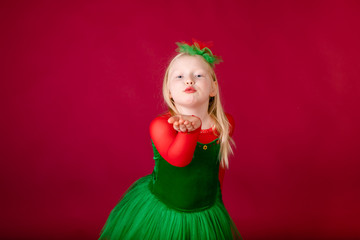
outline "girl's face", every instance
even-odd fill
[[[209,102],[209,97],[215,96],[217,91],[217,82],[214,82],[211,76],[211,67],[206,63],[204,61],[201,56],[194,55],[196,56],[183,55],[174,61],[172,65],[169,70],[168,81],[168,87],[170,96],[174,101],[176,106],[191,107],[195,107],[203,105]]]

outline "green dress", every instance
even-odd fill
[[[218,154],[220,147],[218,139],[207,144],[203,144],[198,142],[191,163],[184,167],[175,167],[162,158],[154,145],[153,146],[155,165],[153,172],[137,180],[125,193],[111,212],[100,234],[100,239],[109,239],[113,240],[126,239],[143,240],[147,239],[166,240],[199,240],[242,239],[236,227],[223,204],[218,176],[219,168]]]

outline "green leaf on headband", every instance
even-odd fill
[[[216,56],[212,54],[211,50],[207,47],[205,47],[202,49],[200,49],[199,44],[195,42],[193,45],[190,45],[186,43],[175,42],[178,47],[176,50],[178,52],[182,52],[186,53],[190,55],[199,55],[203,57],[211,66],[214,66],[214,64],[218,64],[218,63],[222,62],[222,60],[220,56]]]

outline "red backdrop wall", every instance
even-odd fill
[[[223,197],[226,207],[245,239],[360,239],[359,172],[360,163],[359,62],[359,1],[213,1],[142,1],[1,1],[0,19],[1,31],[1,88],[1,146],[1,213],[0,236],[4,239],[96,239],[110,212],[126,189],[137,179],[151,172],[154,165],[148,128],[151,120],[164,110],[161,94],[161,81],[168,61],[174,53],[176,41],[196,39],[214,42],[213,52],[223,57],[224,62],[216,68],[226,111],[234,116],[236,123],[235,139],[237,147],[224,181]]]

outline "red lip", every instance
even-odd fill
[[[196,91],[193,87],[189,87],[187,88],[186,88],[184,92],[189,93],[197,92]]]

